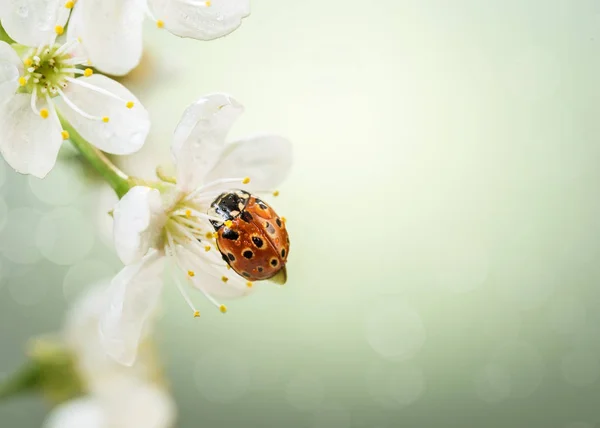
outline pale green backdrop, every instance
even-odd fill
[[[147,24],[147,58],[128,83],[150,111],[154,125],[148,146],[137,156],[120,162],[126,171],[149,175],[158,160],[168,164],[170,136],[185,106],[207,92],[227,91],[247,107],[231,138],[269,130],[289,137],[295,143],[295,168],[273,204],[287,218],[292,241],[288,284],[282,289],[266,284],[248,299],[230,302],[226,317],[203,304],[203,318],[195,321],[174,287],[169,285],[157,339],[180,411],[180,427],[313,427],[317,428],[466,427],[589,428],[600,426],[600,7],[597,0],[301,0],[253,0],[253,15],[231,36],[209,43],[178,39]],[[60,167],[44,182],[19,176],[0,163],[0,373],[8,374],[19,366],[28,337],[58,329],[67,304],[87,283],[115,273],[121,266],[107,244],[106,227],[98,224],[101,208],[107,206],[111,195],[83,182],[81,169],[67,149]],[[39,396],[0,405],[1,428],[39,427],[46,411]]]

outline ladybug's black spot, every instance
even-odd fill
[[[282,227],[282,222],[280,218],[277,218],[276,221],[276,223],[278,227]]]
[[[259,237],[257,236],[253,236],[252,239],[252,241],[257,248],[262,248],[264,244],[263,240]]]
[[[288,245],[289,243],[290,245],[289,235],[286,239]]]
[[[274,267],[276,267],[278,264],[278,260],[274,258],[272,258],[270,264]]]
[[[260,267],[257,267],[258,272],[263,272],[264,268],[263,270],[263,267],[259,266]]]
[[[241,219],[246,222],[249,223],[253,220],[253,216],[247,211],[243,211],[241,215]]]
[[[254,255],[252,251],[248,250],[247,250],[243,252],[243,256],[248,259],[251,259],[253,256]]]
[[[236,259],[235,258],[234,254],[230,253],[228,253],[227,256],[230,262],[231,260],[232,262]]]
[[[237,240],[239,237],[240,236],[238,232],[232,229],[226,228],[224,229],[222,236],[225,238],[229,240]]]
[[[247,278],[251,277],[249,276],[251,275],[247,272],[242,272],[242,275]]]
[[[221,253],[221,255],[223,259],[226,263],[229,263],[229,261],[227,257],[224,253]]]
[[[268,222],[265,223],[265,228],[269,234],[274,234],[275,232],[275,228]]]
[[[285,248],[284,250],[283,248],[281,251],[281,257],[284,258],[285,258],[286,252]]]

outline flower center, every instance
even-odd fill
[[[74,78],[75,74],[91,75],[92,69],[83,70],[77,69],[76,65],[84,64],[85,60],[71,57],[70,51],[77,44],[77,40],[63,45],[59,44],[48,45],[39,47],[34,51],[30,51],[23,61],[25,68],[25,73],[19,80],[21,87],[21,91],[27,93],[37,93],[44,96],[47,94],[51,97],[58,96],[62,89],[68,87],[68,81]]]

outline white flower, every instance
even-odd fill
[[[220,218],[207,214],[212,201],[223,192],[241,187],[256,194],[274,188],[285,178],[291,165],[291,145],[286,139],[271,135],[264,135],[225,144],[225,137],[233,123],[243,111],[242,106],[225,94],[214,94],[202,98],[187,108],[175,131],[172,146],[177,172],[177,185],[164,183],[168,188],[162,192],[152,188],[140,186],[132,188],[118,203],[114,211],[114,240],[118,255],[127,266],[114,278],[111,286],[113,298],[111,306],[100,324],[101,334],[107,353],[123,364],[130,365],[135,361],[137,346],[146,318],[154,311],[160,297],[165,271],[171,274],[195,316],[199,314],[183,288],[182,280],[200,291],[224,313],[226,307],[217,302],[214,298],[233,298],[247,295],[251,290],[252,284],[229,269],[215,245],[211,220],[223,223]]]
[[[99,318],[105,309],[107,303],[106,284],[93,289],[75,304],[68,315],[63,335],[67,346],[74,357],[77,365],[76,369],[86,389],[87,395],[67,402],[54,409],[44,424],[44,428],[78,428],[82,427],[97,428],[168,428],[172,426],[175,418],[175,408],[172,399],[161,385],[151,348],[145,344],[140,348],[140,357],[133,367],[127,368],[109,359],[102,350],[98,333]]]
[[[143,49],[142,26],[145,14],[154,20],[159,28],[164,28],[177,36],[205,40],[212,40],[229,34],[241,25],[242,19],[250,14],[250,0],[78,0],[69,23],[68,38],[82,38],[86,53],[100,71],[114,75],[125,75],[139,64]]]
[[[62,25],[52,23],[65,21],[74,2],[60,3],[56,0],[0,0],[0,15],[9,35],[22,44],[13,48],[5,42],[0,42],[0,152],[7,162],[18,172],[43,178],[54,166],[62,141],[70,136],[61,125],[59,114],[85,139],[103,151],[120,155],[133,153],[142,147],[150,127],[148,113],[124,86],[104,76],[94,75],[90,68],[82,69],[77,67],[88,63],[87,58],[73,56],[72,51],[79,43],[76,39],[64,44],[56,42],[56,36],[65,32]]]

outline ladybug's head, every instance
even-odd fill
[[[215,220],[210,220],[216,231],[222,226],[224,221],[230,220],[230,221],[236,218],[243,212],[247,205],[251,195],[247,192],[242,190],[234,190],[223,193],[216,198],[212,203],[208,214],[214,216],[221,218],[223,222],[219,222]]]

